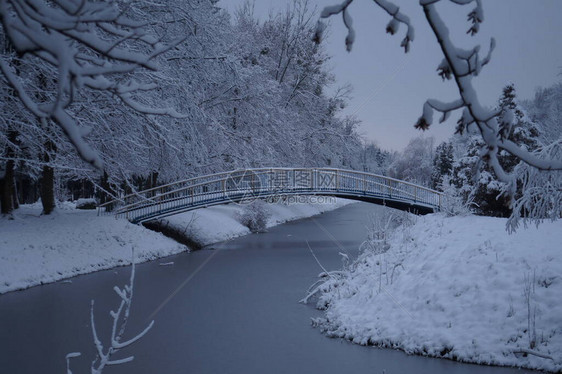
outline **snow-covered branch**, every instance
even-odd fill
[[[451,112],[458,109],[462,108],[464,106],[464,102],[460,99],[450,103],[444,103],[434,99],[430,99],[426,101],[423,107],[423,115],[419,119],[415,127],[422,129],[427,129],[433,120],[433,110],[438,111],[442,113],[442,118],[441,116],[440,123],[446,121],[449,117]]]
[[[90,316],[90,320],[94,344],[96,348],[97,356],[91,363],[91,374],[101,374],[103,370],[106,366],[117,365],[133,361],[134,356],[130,356],[120,359],[112,359],[112,356],[122,349],[131,345],[143,337],[152,327],[155,321],[151,321],[144,330],[132,338],[122,341],[123,337],[130,313],[133,296],[135,271],[134,253],[131,268],[131,273],[129,283],[122,288],[115,286],[114,290],[120,299],[120,303],[116,311],[110,311],[110,315],[112,319],[112,327],[108,347],[105,348],[99,337],[95,322],[94,313],[94,300],[91,301]],[[66,356],[67,364],[67,373],[71,373],[69,366],[69,359],[80,356],[80,353],[71,353]]]
[[[183,37],[165,43],[150,34],[144,27],[144,22],[139,22],[127,17],[116,1],[108,2],[60,0],[53,2],[38,0],[0,0],[0,17],[4,31],[14,49],[21,55],[37,59],[36,64],[43,63],[54,68],[57,75],[53,79],[56,85],[55,96],[50,100],[32,95],[25,79],[7,59],[0,60],[0,66],[2,73],[25,107],[36,117],[50,119],[60,127],[83,159],[98,168],[102,168],[102,160],[84,139],[85,135],[73,115],[68,110],[79,92],[85,88],[110,92],[132,108],[142,113],[178,116],[174,111],[167,109],[150,109],[136,102],[132,97],[133,93],[146,90],[147,86],[140,84],[132,86],[123,78],[139,69],[157,70],[155,58],[175,47],[183,41]],[[147,84],[152,87],[154,82]]]
[[[400,8],[390,1],[386,0],[373,0],[377,5],[392,17],[386,27],[386,32],[393,35],[398,31],[400,23],[404,24],[407,28],[406,34],[400,45],[407,53],[410,47],[410,43],[414,40],[414,29],[408,16],[398,10]],[[352,19],[349,13],[348,8],[354,0],[346,0],[339,4],[325,7],[321,13],[320,18],[327,18],[342,13],[343,21],[348,33],[345,42],[347,50],[351,51],[355,38],[355,31],[352,25]],[[321,41],[323,32],[326,26],[322,21],[318,21],[317,27],[314,39],[317,43]]]
[[[97,350],[97,357],[92,363],[91,370],[93,374],[100,374],[107,365],[116,365],[132,361],[135,356],[130,356],[122,359],[112,360],[111,357],[120,350],[129,346],[141,338],[152,328],[154,321],[151,321],[144,330],[132,338],[126,341],[121,342],[130,313],[130,310],[133,296],[135,269],[135,265],[133,260],[130,279],[130,283],[122,289],[115,286],[114,289],[121,299],[120,304],[116,312],[112,311],[110,313],[113,320],[109,346],[105,351],[103,345],[99,339],[95,324],[94,313],[94,302],[92,299],[91,308],[91,325],[94,342]]]
[[[497,118],[498,112],[491,111],[480,104],[475,90],[472,84],[472,76],[477,75],[482,67],[490,61],[491,52],[495,46],[495,42],[492,38],[489,54],[482,61],[478,57],[478,47],[475,48],[473,53],[468,56],[462,51],[455,47],[450,39],[448,30],[433,3],[422,3],[426,17],[437,39],[445,58],[447,68],[453,76],[458,87],[462,102],[472,121],[462,121],[462,123],[476,123],[487,146],[483,159],[488,162],[495,172],[497,177],[502,181],[510,184],[514,183],[513,176],[504,172],[497,160],[497,152],[501,148],[532,166],[544,170],[562,170],[562,160],[543,160],[539,159],[510,141],[501,138]],[[472,35],[479,30],[477,26],[483,19],[480,1],[476,1],[477,7],[468,17],[474,22],[472,31]],[[431,123],[426,120],[430,119],[426,114],[427,110],[424,105],[424,114],[415,126],[425,130]],[[443,62],[440,67],[445,66]]]
[[[406,53],[408,52],[410,47],[410,43],[414,40],[414,29],[409,18],[404,14],[399,11],[399,7],[387,0],[374,0],[377,5],[388,13],[392,18],[388,24],[386,28],[386,32],[394,35],[398,30],[399,24],[403,23],[407,28],[406,36],[404,38],[401,42],[400,46],[403,47]]]

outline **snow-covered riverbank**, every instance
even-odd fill
[[[189,248],[157,233],[140,226],[134,225],[125,220],[111,217],[98,217],[95,211],[76,210],[72,204],[66,204],[60,207],[51,216],[40,216],[41,210],[40,204],[23,206],[15,212],[12,220],[0,216],[0,294],[6,292],[57,281],[77,275],[129,264],[131,260],[131,252],[134,247],[137,262],[147,261],[189,250]],[[248,234],[251,232],[236,220],[236,214],[243,208],[234,204],[201,209],[167,218],[172,222],[190,230],[196,239],[202,243],[209,244]],[[266,204],[265,208],[270,215],[269,226],[292,220],[308,217],[346,205],[349,201],[337,199],[335,203],[279,204]]]
[[[396,348],[411,353],[447,358],[467,362],[512,366],[558,371],[562,369],[562,222],[547,222],[537,227],[521,228],[516,234],[508,235],[505,230],[505,219],[482,217],[445,217],[441,214],[414,218],[414,224],[403,226],[396,230],[389,242],[390,248],[386,253],[378,254],[373,250],[364,252],[346,275],[335,274],[333,279],[325,284],[325,289],[319,300],[319,307],[329,305],[325,317],[314,321],[329,336],[346,338],[356,343]],[[529,354],[529,349],[538,355]]]
[[[188,238],[196,245],[201,247],[218,242],[231,239],[251,233],[249,228],[240,223],[239,218],[247,207],[243,204],[228,204],[175,215],[162,219],[158,222],[160,226],[167,227],[180,235]],[[286,222],[316,215],[352,203],[350,200],[320,197],[313,203],[277,203],[263,204],[264,213],[268,216],[267,227],[272,227]]]

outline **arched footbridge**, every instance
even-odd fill
[[[256,169],[244,169],[192,178],[137,192],[98,206],[98,214],[110,214],[126,218],[134,223],[140,223],[203,207],[236,202],[245,202],[260,198],[274,199],[291,195],[316,195],[340,197],[383,205],[420,214],[432,213],[441,209],[442,196],[440,192],[404,181],[384,176],[357,171],[327,168],[260,168]]]

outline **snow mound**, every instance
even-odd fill
[[[326,282],[318,302],[319,308],[328,307],[324,317],[312,321],[329,336],[345,338],[359,344],[398,348],[405,352],[475,363],[512,366],[553,371],[562,371],[562,222],[545,223],[538,227],[529,227],[509,236],[505,231],[506,219],[470,216],[462,217],[445,217],[441,215],[430,215],[417,218],[413,224],[399,227],[392,235],[389,250],[383,254],[366,250],[343,276]]]

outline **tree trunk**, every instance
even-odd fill
[[[5,168],[6,168],[4,177],[0,186],[1,188],[0,196],[1,202],[1,214],[10,214],[14,209],[14,198],[13,194],[14,190],[15,190],[13,186],[14,182],[14,161],[9,159],[6,163]]]
[[[13,207],[14,209],[18,209],[20,204],[19,201],[17,185],[15,178],[15,176],[14,176],[12,185]]]
[[[43,209],[43,213],[41,214],[48,215],[53,211],[55,207],[54,170],[51,166],[47,165],[43,166],[41,182],[41,188],[40,190]],[[48,140],[45,144],[44,162],[49,164],[50,160],[50,151],[55,151],[55,146],[52,141]]]
[[[0,212],[3,214],[10,214],[15,209],[19,207],[16,192],[14,167],[15,169],[15,161],[9,159],[15,156],[15,150],[8,144],[5,155],[8,160],[6,163],[5,168],[6,168],[4,178],[0,180]],[[8,124],[7,136],[10,143],[17,144],[18,140],[17,139],[18,133]],[[3,52],[9,54],[14,52],[14,49],[8,37],[5,35],[3,43]],[[13,105],[17,96],[12,88],[7,87],[8,99],[7,103]],[[17,59],[14,64],[15,70],[15,74],[19,76],[19,67],[20,63]]]
[[[157,182],[159,173],[155,171],[151,172],[151,188],[152,188],[157,186]]]
[[[0,179],[0,214],[4,214],[4,179]]]
[[[0,184],[0,188],[1,214],[10,214],[16,207],[13,202],[17,200],[15,194],[15,179],[14,175],[15,161],[9,159],[15,155],[13,150],[9,145],[6,150],[6,156],[8,160],[5,165],[5,174],[3,179]],[[12,130],[8,130],[8,139],[10,142],[15,144],[17,140],[17,132]]]
[[[43,214],[47,215],[51,213],[55,207],[54,184],[54,169],[48,165],[43,167],[41,182],[41,198],[43,209]]]
[[[146,182],[145,187],[145,189],[149,189],[153,188],[157,186],[157,181],[159,173],[155,171],[151,171],[149,175]],[[149,198],[150,197],[154,196],[155,192],[153,191],[148,194]]]

